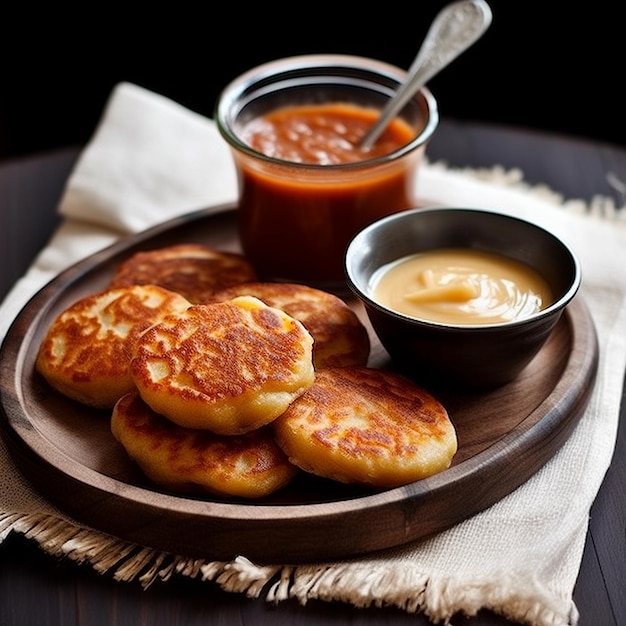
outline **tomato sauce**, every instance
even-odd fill
[[[279,109],[263,117],[254,119],[246,125],[241,137],[244,142],[265,155],[291,162],[325,165],[332,165],[362,161],[391,153],[409,142],[416,134],[412,127],[396,117],[373,146],[367,150],[359,149],[359,143],[377,119],[380,113],[376,110],[341,103],[325,105],[292,106]]]
[[[266,278],[325,283],[343,282],[343,260],[346,247],[356,232],[369,223],[388,214],[415,206],[414,191],[418,164],[425,150],[423,145],[397,158],[380,159],[376,164],[371,159],[390,154],[413,140],[420,130],[399,119],[394,120],[371,149],[363,152],[357,144],[380,114],[376,110],[340,103],[323,105],[287,107],[251,121],[243,130],[241,137],[251,148],[275,160],[262,159],[243,152],[235,152],[240,188],[239,228],[243,251]]]

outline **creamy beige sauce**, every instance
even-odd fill
[[[502,323],[525,318],[550,305],[553,297],[549,285],[537,272],[525,264],[500,255],[469,249],[443,249],[435,250],[404,258],[380,268],[373,277],[371,294],[373,299],[384,305],[408,316],[442,323],[468,325]]]

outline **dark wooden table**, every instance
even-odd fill
[[[36,544],[12,534],[0,546],[0,626],[89,626],[104,625],[135,626],[141,624],[153,626],[236,625],[349,625],[429,625],[428,619],[393,609],[357,609],[344,604],[313,601],[303,607],[291,600],[277,605],[223,592],[213,584],[182,578],[155,584],[145,591],[136,583],[117,583],[109,576],[96,574],[91,567],[58,560],[45,554]],[[528,182],[546,184],[567,198],[579,198],[590,202],[595,195],[613,196],[619,205],[623,204],[623,192],[613,179],[626,182],[626,149],[618,146],[512,128],[443,120],[427,151],[431,160],[442,160],[452,166],[489,168],[495,165],[521,168]],[[79,148],[71,148],[0,163],[0,298],[2,298],[44,245],[59,219],[55,211],[65,182],[79,154]],[[626,407],[623,402],[615,456],[591,511],[590,526],[581,568],[574,595],[581,617],[579,626],[623,626],[626,622],[626,431],[624,424]],[[507,620],[483,611],[475,618],[456,617],[452,624],[465,626],[507,624]]]

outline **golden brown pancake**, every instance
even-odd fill
[[[291,402],[310,387],[315,375],[312,360],[312,337],[301,323],[280,310],[268,306],[256,298],[244,296],[224,302],[193,306],[183,312],[166,318],[146,331],[136,342],[131,363],[131,374],[143,399],[152,409],[184,427],[207,429],[219,434],[232,435],[244,433],[268,424],[284,411]]]
[[[199,244],[179,244],[147,251],[137,252],[120,265],[111,281],[111,286],[121,286],[135,284],[156,284],[181,294],[194,304],[206,302],[214,291],[241,283],[256,280],[257,276],[253,267],[242,255],[218,250]]]
[[[246,498],[258,498],[270,494],[288,484],[298,471],[287,459],[275,442],[269,426],[244,435],[228,437],[217,435],[205,430],[182,428],[151,410],[135,391],[123,396],[114,406],[111,422],[112,433],[148,478],[161,487],[172,491],[184,493],[205,493]]]
[[[427,477],[448,468],[457,449],[456,432],[444,406],[429,393],[409,380],[395,373],[364,367],[322,369],[317,372],[315,382],[309,390],[294,402],[273,424],[277,441],[293,464],[310,473],[346,483],[356,483],[379,488],[392,488]]]
[[[357,365],[366,365],[370,350],[370,340],[366,329],[356,314],[341,298],[325,291],[299,284],[260,282],[251,282],[220,290],[211,298],[216,301],[227,300],[240,295],[250,295],[258,298],[270,306],[281,309],[294,318],[302,322],[314,339],[313,358],[316,369],[324,367],[337,367]]]
[[[36,369],[46,378],[50,385],[62,393],[84,404],[99,408],[111,408],[120,396],[135,387],[129,372],[132,345],[142,331],[169,314],[186,310],[191,305],[183,296],[157,286],[145,285],[113,288],[81,299],[69,307],[53,320],[40,347],[36,362]]]

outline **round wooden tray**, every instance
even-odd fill
[[[458,432],[459,449],[450,468],[434,476],[399,488],[374,492],[304,475],[283,492],[261,501],[230,501],[198,497],[183,497],[157,490],[141,474],[109,432],[109,413],[89,409],[56,394],[34,370],[34,360],[41,340],[53,318],[76,299],[105,287],[118,264],[134,251],[183,242],[200,242],[224,250],[239,251],[234,206],[226,205],[192,213],[119,242],[66,270],[35,295],[18,316],[8,333],[0,354],[2,433],[19,468],[39,492],[78,521],[130,541],[179,554],[225,561],[241,554],[261,563],[317,561],[346,557],[399,545],[439,532],[483,510],[516,489],[554,455],[570,435],[587,405],[594,384],[598,358],[597,336],[589,313],[580,295],[567,308],[545,346],[515,382],[490,392],[459,394],[448,388],[434,391],[447,408]],[[371,367],[393,367],[387,355],[375,337],[358,302],[345,296],[369,328],[372,341]]]

